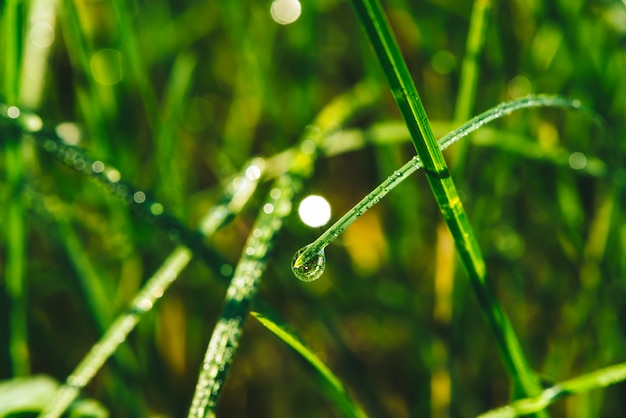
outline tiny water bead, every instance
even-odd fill
[[[322,248],[313,258],[303,263],[298,263],[298,259],[309,246],[305,246],[296,252],[292,260],[292,271],[297,279],[306,282],[317,280],[323,273],[325,268],[326,262],[324,251]]]

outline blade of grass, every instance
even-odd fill
[[[133,301],[128,311],[118,318],[67,380],[43,415],[48,417],[60,415],[101,367],[106,360],[124,340],[137,323],[142,315],[149,310],[188,262],[191,257],[190,250],[180,245],[165,262],[161,268],[147,283]],[[2,122],[13,122],[26,133],[33,134],[43,149],[51,153],[64,163],[82,173],[87,174],[99,181],[115,195],[128,203],[134,200],[133,204],[155,216],[164,215],[162,205],[148,201],[140,202],[137,196],[140,192],[130,185],[121,183],[119,173],[116,169],[97,160],[93,160],[76,147],[68,146],[52,132],[42,128],[41,118],[34,114],[25,111],[18,119],[2,118]],[[210,235],[239,212],[254,190],[256,183],[262,176],[264,164],[262,159],[257,158],[231,181],[224,197],[199,224],[203,235]],[[335,100],[321,111],[316,121],[319,126],[332,130],[359,108],[372,102],[379,92],[366,84],[358,86],[351,92]],[[310,159],[295,158],[299,167],[306,171],[312,169]],[[307,132],[312,136],[321,135],[319,129],[311,129]],[[186,235],[181,231],[183,241],[195,242],[184,239]],[[155,213],[155,205],[161,208]]]
[[[112,307],[110,303],[111,294],[110,289],[105,288],[101,279],[95,269],[84,249],[83,245],[65,214],[58,214],[61,216],[57,220],[65,250],[76,272],[89,309],[98,327],[99,331],[104,331],[110,323],[112,316]]]
[[[539,382],[530,368],[511,324],[488,281],[485,263],[473,231],[434,135],[424,108],[384,13],[378,1],[374,0],[351,0],[352,5],[382,67],[395,100],[408,127],[416,150],[425,167],[426,176],[445,221],[452,234],[462,262],[467,272],[487,322],[495,336],[505,366],[514,383],[514,387],[523,395],[532,396],[540,392]]]
[[[484,46],[486,27],[487,29],[487,18],[491,8],[491,0],[475,0],[473,5],[465,53],[463,59],[459,84],[459,89],[455,106],[454,118],[453,119],[455,123],[460,123],[472,117],[478,83],[479,73],[479,58]]]
[[[59,21],[66,42],[68,46],[68,53],[73,66],[81,76],[74,80],[76,93],[89,134],[90,138],[93,142],[92,148],[95,153],[106,160],[111,160],[113,154],[109,139],[105,110],[102,98],[103,94],[101,86],[97,83],[92,75],[90,64],[90,58],[94,51],[91,41],[84,36],[76,5],[72,0],[62,0],[62,12]]]
[[[29,10],[28,26],[26,31],[27,35],[24,47],[23,62],[21,73],[21,79],[20,104],[31,109],[39,108],[44,89],[48,67],[48,59],[54,43],[57,13],[57,0],[36,0],[31,2]]]
[[[483,126],[478,133],[471,138],[472,145],[481,147],[494,148],[530,160],[548,163],[553,165],[573,169],[569,161],[574,151],[558,146],[546,147],[523,135],[509,132],[500,129]],[[399,144],[410,141],[410,135],[403,122],[388,121],[374,124],[369,129],[345,129],[329,137],[324,147],[324,155],[333,156],[361,148],[365,145],[382,145]],[[574,168],[578,173],[599,178],[603,178],[609,175],[607,164],[601,159],[584,153],[586,160],[586,165]],[[268,159],[268,165],[273,166],[274,161],[281,166],[279,161],[291,158],[288,150]],[[438,122],[434,127],[435,131],[443,131],[448,129],[449,124],[445,122]],[[441,150],[445,150],[440,139]]]
[[[437,228],[437,235],[436,268],[434,278],[435,295],[434,299],[433,316],[438,323],[437,327],[446,331],[435,338],[437,339],[431,350],[433,355],[431,403],[434,412],[433,416],[445,417],[450,415],[450,401],[452,396],[453,386],[449,368],[449,342],[444,341],[445,336],[449,335],[450,322],[453,315],[453,298],[457,265],[454,246],[448,244],[452,239],[449,229],[440,223]],[[467,120],[472,116],[479,76],[479,58],[482,53],[487,25],[487,18],[491,5],[491,0],[475,0],[473,4],[466,44],[466,48],[464,53],[453,120],[457,124]],[[463,141],[457,145],[456,150],[452,157],[452,174],[462,173],[465,166],[469,141]]]
[[[242,333],[242,328],[257,290],[260,279],[266,267],[267,258],[275,237],[282,227],[283,221],[291,212],[294,199],[303,186],[304,180],[311,175],[324,137],[336,129],[362,107],[372,102],[378,91],[367,84],[360,84],[348,93],[337,98],[325,107],[316,118],[312,126],[307,127],[299,143],[298,151],[294,157],[289,171],[276,180],[270,190],[253,226],[227,291],[223,309],[211,336],[199,374],[188,416],[194,418],[215,416],[215,409]]]
[[[40,416],[48,418],[59,417],[89,382],[104,363],[115,351],[137,324],[143,315],[150,310],[187,265],[192,257],[192,251],[187,247],[180,245],[173,251],[163,263],[161,267],[147,282],[133,300],[126,312],[119,316],[108,329],[97,344],[93,346],[88,354],[67,379],[65,384],[58,390],[55,396]],[[208,212],[201,223],[203,233],[207,236],[211,235],[242,209],[254,192],[260,176],[243,174],[232,181],[222,200]],[[246,168],[243,173],[260,171],[259,160],[255,159]]]
[[[296,258],[295,263],[305,263],[312,259],[364,213],[377,203],[399,184],[424,165],[418,155],[414,157],[396,171],[365,197],[314,241]],[[531,96],[506,102],[486,111],[467,122],[438,141],[439,149],[444,150],[462,138],[496,120],[517,111],[527,108],[552,107],[568,109],[579,111],[591,117],[598,122],[595,114],[588,109],[582,106],[578,100],[570,100],[556,96]],[[568,164],[567,160],[571,153],[562,149],[541,152],[537,155],[533,154],[535,158],[543,158],[555,164],[562,165]],[[381,143],[388,143],[391,139],[383,129],[375,129],[371,134],[367,133],[361,138],[361,144],[368,140],[377,143],[379,135],[383,136]],[[403,130],[394,126],[393,133],[393,140],[407,136],[406,125]],[[520,145],[516,145],[517,149],[527,144],[530,150],[537,150],[538,145],[534,145],[529,141],[525,141]],[[331,153],[337,152],[337,148],[326,144]],[[604,167],[603,163],[599,160],[593,160],[598,167]],[[522,155],[527,156],[529,152],[519,149]],[[341,151],[349,149],[344,145]],[[352,144],[358,143],[353,137]],[[507,149],[505,145],[499,144],[502,148]],[[502,135],[497,137],[502,142]],[[598,172],[605,173],[598,168]]]
[[[20,376],[29,374],[30,364],[28,345],[26,282],[26,238],[27,228],[25,223],[23,205],[19,191],[22,184],[24,173],[22,145],[17,135],[13,137],[3,138],[3,144],[7,183],[9,187],[9,199],[6,208],[6,228],[4,232],[7,245],[6,287],[10,302],[9,313],[10,328],[9,341],[9,350],[13,375]],[[2,24],[3,30],[3,76],[2,81],[3,93],[10,106],[19,105],[20,91],[19,69],[21,61],[22,27],[23,2],[10,0],[4,3]],[[13,113],[18,108],[12,108]]]
[[[185,173],[185,164],[181,164],[179,141],[176,136],[180,120],[186,109],[185,103],[191,82],[191,78],[196,64],[196,57],[190,53],[182,52],[176,59],[166,86],[166,90],[163,108],[159,119],[156,138],[156,157],[162,191],[168,206],[182,211],[186,207],[184,201],[185,191],[183,177]],[[182,213],[176,213],[180,217],[184,217]]]
[[[20,85],[18,77],[21,59],[20,53],[22,41],[22,20],[20,17],[23,6],[21,1],[17,0],[6,0],[3,6],[2,32],[4,54],[3,55],[3,78],[2,82],[3,90],[3,94],[9,104],[16,105],[19,95]]]
[[[266,315],[259,312],[251,311],[251,315],[274,334],[281,340],[290,347],[308,363],[312,366],[319,376],[330,398],[334,400],[338,408],[346,417],[363,418],[367,416],[363,410],[351,399],[338,377],[317,357],[287,325],[275,317],[271,318]]]
[[[146,117],[152,131],[154,132],[155,118],[157,115],[157,103],[156,94],[148,76],[149,72],[143,58],[140,42],[137,36],[137,32],[134,28],[128,2],[119,0],[113,0],[111,4],[118,24],[117,27],[121,41],[120,43],[124,56],[128,61],[131,73],[138,86],[142,101],[145,107]]]
[[[506,406],[492,410],[478,416],[477,418],[508,418],[540,412],[560,398],[588,392],[593,390],[602,388],[626,381],[626,363],[621,363],[561,382],[547,389],[543,390],[540,394],[536,396],[515,401]]]
[[[148,281],[134,299],[127,311],[116,319],[100,340],[90,351],[68,378],[41,416],[47,418],[60,416],[129,334],[141,318],[164,293],[191,259],[192,253],[188,247],[178,246],[166,260],[161,267]],[[255,158],[242,170],[241,174],[233,178],[223,197],[200,222],[200,229],[203,235],[209,236],[240,212],[256,188],[256,184],[261,178],[265,164],[261,158]],[[40,131],[38,126],[34,131],[43,148],[54,154],[65,163],[72,167],[91,167],[92,172],[87,170],[83,172],[94,176],[122,199],[132,199],[136,194],[132,186],[124,185],[123,190],[118,190],[119,180],[112,183],[107,173],[115,169],[100,162],[92,160],[75,148],[64,145],[61,140],[48,131]],[[369,90],[368,86],[358,86],[355,91],[340,97],[324,108],[316,120],[319,126],[333,127],[337,125],[337,121],[343,121],[359,108],[373,101],[377,90]],[[29,122],[36,116],[24,114],[18,122],[25,131],[31,132],[28,126],[40,124]],[[312,170],[311,164],[309,160],[296,159],[303,170]],[[320,130],[312,129],[310,135],[318,135]],[[148,203],[148,211],[153,210],[154,203]],[[81,161],[80,166],[75,161]]]
[[[267,257],[275,237],[282,227],[284,218],[290,213],[293,197],[302,188],[302,177],[289,175],[280,176],[273,185],[252,228],[252,232],[249,236],[226,294],[223,310],[213,331],[199,374],[188,417],[203,417],[214,416],[218,399],[238,345],[244,322],[257,289],[260,278],[265,270]],[[299,155],[303,160],[311,157],[311,152]],[[309,150],[315,152],[314,146]]]

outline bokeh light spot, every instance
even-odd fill
[[[455,69],[457,64],[456,57],[449,51],[442,50],[435,53],[432,59],[431,64],[436,72],[442,75],[446,75],[450,73]]]
[[[96,81],[101,84],[107,86],[113,85],[118,83],[123,79],[122,58],[121,54],[118,50],[112,49],[101,49],[93,55],[90,61],[90,65],[93,76]]]
[[[517,76],[510,80],[507,87],[509,95],[513,98],[518,98],[523,97],[530,94],[532,90],[532,85],[530,81],[527,77],[523,76]]]
[[[327,224],[331,217],[331,209],[330,205],[326,199],[317,195],[310,195],[302,200],[299,206],[298,211],[301,220],[307,225],[313,227],[319,227]]]
[[[7,110],[7,116],[12,119],[16,119],[20,116],[20,112],[21,113],[19,108],[15,106],[10,106]]]
[[[295,22],[299,17],[301,13],[301,3],[297,0],[274,0],[271,6],[270,11],[273,20],[280,24],[285,25]]]
[[[54,42],[55,36],[54,30],[53,26],[48,23],[44,22],[40,22],[35,24],[32,28],[30,32],[30,37],[31,41],[36,47],[41,48],[46,48],[50,46]]]
[[[586,155],[580,152],[574,152],[569,156],[569,160],[568,160],[570,167],[576,170],[579,170],[584,168],[587,164],[587,160]]]

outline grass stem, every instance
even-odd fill
[[[394,98],[407,125],[417,152],[424,165],[427,178],[443,217],[454,238],[457,250],[471,282],[486,320],[495,336],[504,364],[520,393],[530,397],[540,393],[541,388],[538,381],[528,364],[510,321],[504,312],[488,280],[485,263],[473,231],[434,135],[424,108],[382,8],[377,0],[352,0],[351,3],[381,65]]]

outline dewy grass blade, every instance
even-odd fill
[[[60,416],[124,340],[141,318],[163,294],[191,259],[192,253],[188,247],[178,246],[158,270],[148,281],[132,302],[127,312],[117,318],[105,334],[77,367],[57,393],[41,416],[49,418]],[[115,185],[120,185],[119,180],[112,183],[107,174],[112,170],[119,174],[115,169],[97,160],[92,160],[79,149],[67,146],[54,132],[42,129],[43,123],[38,116],[30,112],[21,112],[19,117],[10,117],[10,107],[0,104],[0,124],[17,127],[27,134],[33,135],[42,147],[68,165],[84,173],[94,177],[113,193],[125,201],[132,199],[139,191],[127,184],[122,185],[121,190]],[[200,222],[199,230],[204,236],[209,236],[239,213],[256,188],[256,184],[262,179],[266,164],[262,158],[255,158],[242,170],[241,174],[232,178],[222,198]],[[373,102],[379,90],[367,84],[361,84],[350,92],[334,100],[322,110],[316,119],[315,126],[308,129],[304,141],[306,147],[312,143],[311,138],[316,138],[316,142],[322,142],[325,134],[330,133],[359,109]],[[313,171],[313,159],[305,155],[300,155],[292,164],[292,170],[298,178],[308,177]],[[155,216],[164,214],[162,205],[145,201],[140,210],[153,211],[155,204],[159,207],[158,213],[151,213]],[[194,240],[184,240],[186,234],[176,222],[174,218],[170,216],[181,234],[184,242],[194,244]],[[78,167],[90,167],[90,170],[79,170]],[[196,251],[198,246],[192,245]]]
[[[384,13],[378,1],[374,0],[351,0],[352,5],[381,65],[396,102],[406,123],[418,154],[424,165],[427,178],[443,217],[454,238],[456,247],[478,299],[484,315],[495,337],[506,368],[514,382],[517,390],[525,396],[533,396],[539,393],[541,389],[538,380],[530,368],[509,319],[504,312],[488,280],[485,263],[473,231],[434,135],[424,108]]]
[[[368,104],[376,97],[377,89],[370,90],[368,85],[359,85],[348,94],[339,97],[324,108],[311,126],[306,129],[289,171],[276,180],[270,190],[249,236],[227,292],[223,310],[213,331],[199,375],[188,416],[192,418],[209,417],[215,416],[215,408],[239,342],[243,325],[266,265],[266,260],[276,235],[282,227],[283,220],[291,211],[294,198],[303,186],[303,181],[312,174],[317,156],[324,137],[335,130],[359,109]]]
[[[113,0],[110,3],[114,11],[117,23],[117,29],[123,42],[119,42],[124,56],[127,60],[133,78],[138,87],[145,109],[146,118],[150,124],[150,128],[154,133],[155,127],[155,118],[158,114],[157,107],[157,95],[149,77],[145,77],[149,72],[146,64],[143,58],[141,42],[137,35],[138,31],[134,30],[135,26],[133,22],[131,9],[132,5],[126,1],[118,0]]]
[[[238,345],[244,322],[257,289],[259,281],[266,267],[266,260],[275,236],[280,231],[284,218],[290,213],[293,198],[302,186],[302,178],[288,174],[277,179],[264,203],[250,234],[226,295],[223,311],[213,331],[199,375],[188,417],[196,418],[213,416],[215,407]]]
[[[93,143],[92,150],[102,158],[110,160],[113,154],[109,137],[109,129],[106,115],[107,111],[104,96],[104,87],[99,84],[92,75],[90,60],[95,51],[91,43],[81,25],[77,4],[70,0],[60,0],[63,13],[60,14],[59,24],[63,33],[66,33],[65,41],[68,45],[68,54],[75,68],[83,74],[78,79],[76,90],[77,96],[87,130]]]
[[[131,303],[127,311],[118,317],[109,328],[97,344],[93,346],[88,354],[71,374],[44,411],[41,416],[46,418],[59,417],[67,408],[94,376],[104,363],[115,351],[133,329],[144,314],[148,312],[190,261],[193,255],[192,251],[187,247],[181,245],[177,247],[163,263],[161,267],[147,282]],[[241,210],[252,195],[260,178],[263,161],[257,158],[252,160],[244,169],[242,175],[233,178],[221,201],[208,212],[201,222],[201,231],[206,236],[210,236]]]
[[[306,263],[312,260],[340,235],[348,227],[364,213],[380,201],[392,190],[419,169],[423,167],[421,160],[418,156],[414,156],[409,162],[396,171],[365,197],[314,241],[294,256],[294,264],[298,265]],[[500,118],[522,109],[544,107],[553,107],[580,111],[597,121],[597,116],[590,110],[582,106],[578,100],[570,100],[556,96],[541,96],[531,96],[503,103],[473,118],[438,141],[438,146],[442,151],[471,133]]]
[[[561,382],[543,391],[537,396],[531,398],[521,399],[503,407],[492,410],[478,416],[477,418],[512,418],[518,416],[531,414],[541,411],[561,397],[570,396],[587,392],[593,390],[624,382],[626,379],[626,363],[623,363],[611,366],[583,375]]]
[[[183,177],[186,173],[185,168],[188,164],[181,164],[180,151],[180,143],[177,139],[179,123],[186,110],[186,100],[190,88],[193,72],[196,65],[196,57],[190,53],[185,52],[178,55],[175,61],[166,85],[164,102],[159,120],[156,126],[156,158],[162,192],[166,199],[169,206],[178,210],[177,216],[183,217],[181,212],[185,208],[184,199],[186,192]]]
[[[281,324],[276,318],[272,318],[259,312],[251,312],[251,315],[256,318],[259,322],[273,333],[286,344],[290,347],[315,369],[323,383],[328,389],[329,394],[346,417],[359,418],[365,418],[366,414],[361,408],[352,401],[338,377],[303,343],[299,337],[284,324]]]
[[[454,122],[460,123],[470,118],[473,113],[473,109],[474,105],[479,74],[479,62],[480,54],[484,46],[487,16],[491,8],[491,0],[475,0],[473,5],[465,53],[463,59],[459,84],[459,90],[455,107]]]

